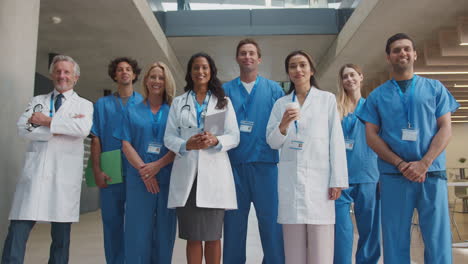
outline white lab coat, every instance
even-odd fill
[[[59,222],[77,222],[79,218],[80,198],[83,170],[84,138],[89,134],[92,123],[93,106],[91,102],[82,98],[72,90],[64,93],[66,99],[57,112],[53,115],[50,127],[38,127],[29,132],[26,128],[27,120],[31,117],[34,105],[43,104],[43,114],[49,116],[51,93],[34,97],[30,102],[26,110],[17,121],[18,134],[22,137],[30,140],[26,154],[24,167],[17,184],[12,206],[9,217],[10,220],[29,220]],[[72,118],[78,114],[84,114],[83,118]]]
[[[312,224],[323,225],[335,223],[335,210],[334,201],[328,199],[328,191],[330,187],[348,187],[347,165],[344,139],[336,104],[335,96],[328,92],[322,91],[312,87],[301,109],[297,135],[294,122],[289,126],[286,137],[279,130],[279,126],[288,103],[292,102],[292,93],[279,99],[274,106],[267,127],[267,143],[274,149],[281,149],[280,156],[278,181],[279,203],[278,222],[282,224]],[[302,151],[290,149],[290,142],[296,138],[304,142]]]
[[[199,133],[197,126],[196,108],[192,96],[186,93],[175,98],[171,106],[168,118],[164,139],[165,146],[176,154],[171,174],[168,203],[169,208],[181,207],[185,206],[196,175],[197,175],[197,184],[196,203],[197,207],[212,208],[237,209],[237,204],[235,187],[232,170],[227,151],[238,145],[240,136],[235,113],[231,101],[227,97],[228,103],[224,109],[216,109],[217,100],[216,96],[212,95],[209,101],[206,115],[208,116],[219,112],[226,111],[224,126],[224,134],[217,137],[222,147],[220,151],[212,147],[204,150],[193,150],[189,151],[183,155],[180,154],[181,145],[187,141],[191,136]],[[182,113],[182,109],[186,102],[190,107],[190,111],[184,110],[184,117],[189,116],[182,121],[181,117]]]

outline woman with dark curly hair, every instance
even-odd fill
[[[231,101],[225,97],[221,84],[217,76],[217,70],[213,59],[205,53],[197,53],[190,58],[187,68],[185,93],[175,98],[170,110],[164,140],[165,146],[176,154],[171,175],[168,208],[176,208],[179,225],[179,237],[187,241],[187,262],[201,264],[204,256],[207,264],[221,263],[221,238],[224,219],[224,211],[230,209],[237,209],[237,205],[234,181],[227,151],[237,146],[239,142],[239,131],[234,110]],[[219,129],[214,129],[213,124],[217,125]]]

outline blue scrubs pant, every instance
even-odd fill
[[[127,182],[127,202],[125,224],[125,238],[126,246],[125,251],[126,263],[139,264],[157,263],[158,264],[170,264],[172,261],[172,256],[176,233],[176,213],[174,209],[168,209],[167,204],[169,189],[169,184],[161,185],[159,194],[152,194],[148,192],[143,182],[138,178],[136,183]]]
[[[24,260],[26,245],[30,232],[37,221],[23,220],[11,220],[6,240],[4,246],[1,264],[22,264]],[[65,222],[51,222],[51,234],[52,242],[50,247],[49,264],[67,264],[69,259],[70,234],[71,230],[71,223]]]
[[[225,212],[224,229],[224,247],[223,264],[237,264],[246,263],[246,245],[248,218],[251,202],[253,202],[258,220],[260,236],[264,255],[263,264],[284,264],[284,255],[283,238],[281,225],[277,224],[278,208],[278,196],[277,183],[278,171],[276,163],[246,163],[232,166],[235,181],[238,206],[238,210],[230,210]]]
[[[108,187],[100,189],[100,194],[101,210],[104,233],[104,245],[106,261],[107,264],[124,264],[124,225],[125,203],[125,183],[119,183],[117,184],[110,184]]]
[[[408,264],[412,261],[410,259],[411,227],[414,208],[417,209],[419,216],[419,223],[425,247],[424,254],[424,263],[429,264],[443,264],[452,263],[451,235],[448,205],[447,185],[446,180],[436,177],[427,177],[424,183],[418,183],[407,180],[403,175],[388,175],[384,174],[380,176],[381,184],[382,222],[384,257],[384,264]]]
[[[356,184],[350,184],[349,188],[342,191],[340,198],[335,203],[336,221],[335,225],[334,260],[334,264],[352,264],[353,236],[353,224],[350,213],[350,209],[351,203],[354,203],[354,211],[359,238],[357,248],[355,259],[357,264],[373,264],[377,263],[380,257],[380,203],[379,196],[377,192],[377,183],[360,183]]]

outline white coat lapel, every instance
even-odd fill
[[[215,113],[219,111],[219,109],[216,109],[216,107],[217,101],[218,101],[216,96],[212,93],[211,92],[211,97],[209,101],[206,115],[210,115]]]
[[[313,86],[312,86],[303,104],[302,109],[306,110],[307,108],[311,107],[314,103],[316,104],[318,99],[317,96],[317,89]]]
[[[77,93],[73,91],[65,100],[63,98],[62,104],[58,110],[55,114],[57,115],[61,115],[65,113],[69,112],[70,105],[73,105],[73,103],[78,97]]]

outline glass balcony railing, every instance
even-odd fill
[[[215,10],[238,9],[268,9],[291,8],[332,8],[336,9],[347,8],[355,8],[360,1],[361,0],[147,0],[154,11],[166,11],[189,10]]]

